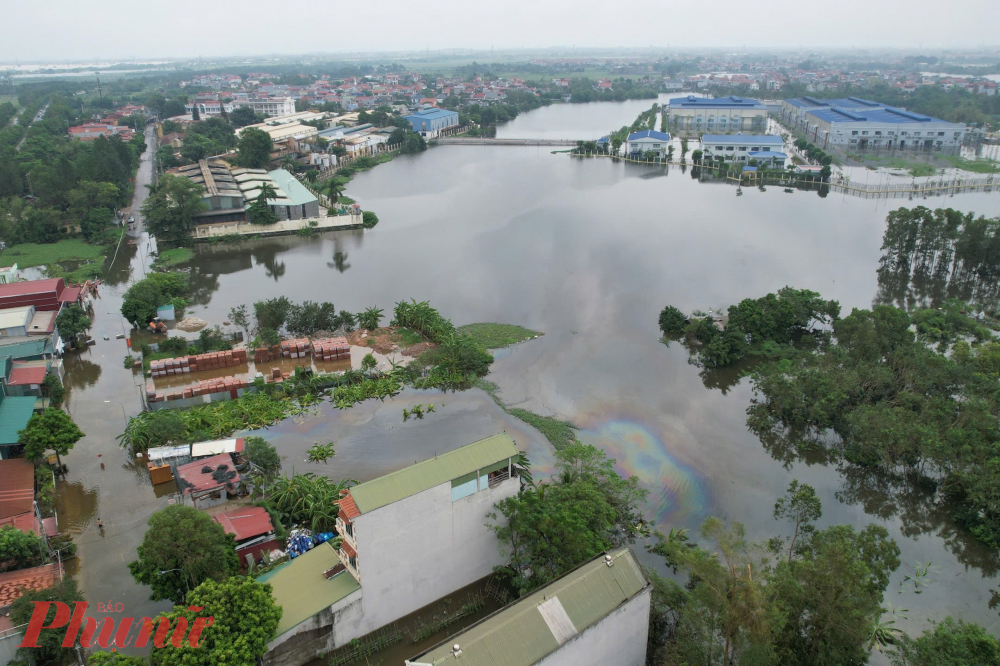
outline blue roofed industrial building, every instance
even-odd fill
[[[441,131],[459,124],[459,116],[457,112],[445,109],[430,108],[405,116],[406,120],[410,122],[413,131],[419,133],[426,138],[432,138],[438,136]]]
[[[760,100],[733,96],[718,98],[711,98],[689,95],[670,99],[667,108],[669,122],[673,128],[722,133],[729,131],[763,131],[766,127],[768,109]]]
[[[782,100],[781,116],[784,123],[806,134],[810,141],[821,147],[835,146],[848,150],[926,150],[957,149],[964,138],[965,126],[862,98],[852,97],[824,100],[811,97]]]

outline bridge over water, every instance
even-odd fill
[[[468,138],[454,137],[438,138],[435,141],[437,145],[489,145],[494,146],[498,145],[519,146],[544,146],[577,147],[577,140],[545,139],[507,139],[472,137]]]

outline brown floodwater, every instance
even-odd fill
[[[881,287],[877,273],[886,212],[902,205],[950,206],[990,215],[1000,214],[1000,196],[984,193],[919,200],[864,200],[841,195],[746,188],[739,198],[732,187],[693,179],[691,170],[576,159],[540,147],[446,147],[400,158],[355,177],[346,191],[381,219],[376,229],[326,233],[311,238],[283,237],[222,246],[198,246],[189,265],[195,290],[189,313],[220,325],[232,306],[283,295],[293,300],[327,301],[353,312],[411,298],[427,300],[455,323],[510,322],[542,331],[545,336],[499,352],[490,374],[505,402],[577,423],[581,440],[602,447],[651,492],[645,515],[660,528],[696,527],[709,515],[744,522],[752,539],[763,539],[789,531],[772,520],[773,504],[792,478],[814,485],[824,504],[820,525],[882,523],[900,544],[903,564],[886,592],[887,604],[910,609],[901,627],[914,632],[947,615],[977,621],[997,633],[1000,617],[990,606],[1000,559],[954,523],[932,490],[825,464],[823,460],[788,461],[747,430],[745,411],[753,394],[737,369],[707,374],[689,364],[685,348],[659,342],[657,314],[668,303],[687,311],[716,309],[790,285],[839,300],[844,310],[871,306]],[[118,282],[105,288],[94,333],[99,342],[71,364],[69,409],[88,435],[66,459],[72,481],[96,492],[93,509],[80,499],[80,578],[89,595],[123,594],[143,612],[153,606],[123,568],[142,538],[142,520],[170,499],[154,495],[144,470],[131,466],[113,440],[121,432],[121,412],[136,413],[142,380],[121,367],[125,341],[113,340],[125,271],[116,263],[112,270]],[[260,433],[278,446],[285,469],[365,480],[502,430],[510,431],[543,474],[552,468],[552,451],[538,432],[506,414],[478,389],[456,394],[408,390],[396,398],[340,410],[327,403]],[[919,595],[901,583],[917,563],[933,562],[930,582]],[[305,450],[314,443],[333,441],[338,454],[326,464],[305,463]],[[144,241],[126,257],[135,278],[148,263]],[[435,413],[403,421],[402,408],[435,403]],[[101,541],[91,523],[98,513],[113,527]],[[604,106],[599,109],[592,136],[607,132]],[[611,125],[630,124],[637,110]]]

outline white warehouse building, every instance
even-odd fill
[[[965,126],[872,101],[854,97],[826,100],[804,97],[782,101],[782,117],[784,121],[807,135],[810,141],[820,147],[835,146],[849,150],[927,150],[958,149],[964,137]]]
[[[758,100],[733,96],[721,98],[707,98],[690,95],[686,97],[673,98],[669,100],[667,111],[670,124],[676,128],[721,133],[729,131],[765,131],[768,111],[766,106]]]
[[[521,484],[512,467],[520,452],[507,434],[497,434],[343,491],[336,523],[343,540],[337,552],[326,542],[257,579],[272,584],[272,595],[283,610],[277,634],[263,660],[266,666],[298,666],[390,623],[491,574],[494,568],[504,562],[495,533],[486,525],[495,503],[517,494]]]
[[[759,164],[784,168],[787,155],[782,152],[784,145],[783,139],[777,135],[745,135],[741,133],[733,135],[714,135],[706,134],[701,137],[702,148],[705,161],[710,161],[720,157],[727,161],[742,162],[747,163],[755,159]]]

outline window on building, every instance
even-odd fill
[[[346,532],[349,536],[353,537],[354,535],[353,523],[346,523]]]
[[[722,146],[716,146],[716,150],[722,151],[725,148]]]
[[[922,132],[916,131],[914,132],[914,136],[920,136]]]
[[[875,131],[874,135],[879,136],[883,133],[880,131]]]
[[[357,558],[353,556],[350,556],[348,560],[351,567],[353,569],[357,570]]]
[[[476,473],[473,473],[465,475],[456,479],[451,482],[451,501],[457,501],[475,493],[478,489],[478,481]]]
[[[861,134],[863,135],[867,135],[870,133],[867,131],[862,131]]]
[[[306,205],[302,203],[301,208],[301,217],[304,218],[307,216],[306,209]]]
[[[945,133],[943,132],[938,132],[937,136],[944,136]]]
[[[895,131],[890,131],[889,130],[888,135],[893,136],[895,135]]]
[[[855,130],[850,133],[854,136],[858,135],[858,131]]]
[[[754,152],[760,151],[760,147],[753,147],[751,150]]]
[[[732,146],[727,146],[725,150],[731,152],[734,151],[734,147]]]

